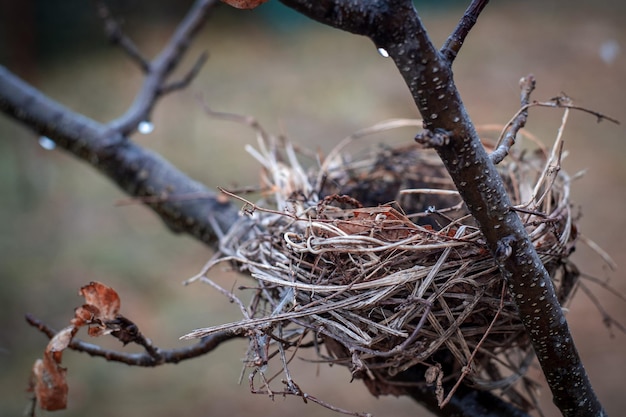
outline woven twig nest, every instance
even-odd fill
[[[222,290],[240,304],[244,319],[239,322],[197,330],[189,337],[198,337],[224,330],[250,335],[249,364],[262,373],[275,352],[281,356],[289,392],[295,389],[288,371],[285,350],[314,346],[322,360],[349,366],[354,377],[364,379],[373,394],[402,392],[393,383],[395,375],[417,365],[426,367],[428,380],[465,377],[465,382],[484,389],[505,389],[522,376],[534,356],[514,305],[503,287],[503,281],[479,231],[436,153],[416,146],[380,147],[359,157],[347,155],[344,146],[360,136],[396,127],[420,125],[419,121],[388,121],[352,136],[309,171],[302,167],[291,144],[277,141],[260,132],[259,150],[250,151],[261,162],[266,199],[254,204],[245,204],[241,221],[221,241],[220,252],[201,274],[202,279],[214,285],[205,272],[222,261],[234,262],[255,280],[250,303],[245,307],[235,294]],[[550,152],[540,147],[522,152],[515,149],[498,167],[509,194],[557,288],[561,301],[565,302],[572,288],[565,261],[573,248],[575,237],[570,210],[568,177],[560,168],[560,144]],[[266,392],[272,392],[265,378]]]

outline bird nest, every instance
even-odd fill
[[[289,351],[313,347],[319,360],[348,366],[355,378],[363,379],[374,394],[402,393],[400,373],[418,365],[425,369],[425,382],[441,387],[443,381],[459,380],[485,390],[506,389],[523,376],[533,358],[532,349],[497,266],[482,235],[435,152],[417,146],[383,147],[351,157],[346,149],[358,139],[369,134],[405,126],[421,126],[421,121],[397,120],[385,122],[350,136],[327,156],[314,158],[314,168],[304,169],[301,154],[289,142],[273,139],[259,130],[259,149],[248,149],[261,164],[264,198],[255,204],[245,200],[240,221],[221,239],[219,252],[197,277],[216,287],[241,306],[242,321],[195,330],[186,337],[202,337],[221,330],[249,336],[248,364],[254,369],[250,378],[254,391],[272,394],[266,370],[273,358],[279,358],[286,379],[280,393],[303,395],[289,374]],[[562,303],[568,299],[574,284],[565,267],[576,237],[570,211],[568,176],[560,169],[561,143],[559,138],[551,152],[538,143],[520,152],[520,143],[498,167],[510,197],[554,283]],[[218,286],[206,272],[223,261],[234,264],[254,280],[247,306],[235,293]],[[254,388],[254,376],[261,375],[261,388]],[[514,390],[505,391],[514,399]]]

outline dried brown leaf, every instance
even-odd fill
[[[117,319],[121,303],[118,295],[115,290],[99,282],[93,282],[80,288],[79,294],[85,298],[86,303],[75,310],[75,316],[72,320],[72,324],[78,327],[86,325],[90,326],[88,332],[89,336],[95,337],[111,333],[112,329],[108,324]]]
[[[95,318],[100,314],[99,309],[94,306],[86,304],[75,309],[75,317],[70,322],[76,327],[81,327],[93,323]]]
[[[111,288],[98,282],[92,282],[80,289],[79,294],[85,298],[86,303],[75,310],[74,317],[71,321],[71,325],[58,332],[49,342],[44,353],[43,359],[38,359],[33,366],[31,387],[34,392],[37,402],[42,409],[50,411],[65,409],[67,401],[68,387],[66,380],[66,369],[60,366],[63,352],[68,346],[79,328],[86,325],[91,326],[87,332],[92,336],[99,336],[115,330],[109,328],[108,323],[117,319],[120,306],[120,300],[118,294]]]
[[[38,359],[35,363],[32,370],[33,376],[34,393],[38,403],[42,409],[50,411],[66,409],[67,400],[68,386],[66,380],[66,369],[60,366],[63,350],[67,348],[77,330],[75,326],[68,326],[60,331],[50,340],[44,353],[43,359]]]
[[[110,287],[98,282],[93,282],[80,288],[79,294],[85,298],[86,305],[94,306],[97,310],[89,310],[95,313],[94,320],[100,320],[104,322],[115,319],[119,311],[121,303],[117,292]]]
[[[253,9],[264,3],[269,0],[220,0],[223,2],[233,7],[240,9]]]
[[[431,366],[426,370],[425,377],[426,383],[429,385],[435,385],[435,392],[437,400],[439,406],[443,406],[442,405],[444,398],[444,391],[442,381],[444,376],[441,365],[438,362],[435,366]]]

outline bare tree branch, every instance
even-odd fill
[[[144,73],[148,73],[150,70],[150,64],[149,59],[145,58],[133,41],[124,33],[119,23],[113,16],[105,2],[106,1],[97,1],[96,5],[99,16],[102,18],[105,24],[105,32],[110,41],[114,44],[118,45],[127,53],[131,60],[135,61]]]
[[[565,108],[580,111],[587,113],[596,117],[596,121],[599,123],[606,120],[620,126],[621,122],[619,120],[599,112],[579,106],[571,104],[571,99],[564,94],[560,95],[552,98],[547,102],[542,102],[534,101],[526,105],[526,107],[538,106],[540,107]],[[524,111],[523,107],[521,110]]]
[[[191,40],[204,24],[209,13],[215,5],[220,3],[216,0],[197,0],[179,25],[167,44],[156,58],[147,64],[147,69],[144,64],[141,65],[146,74],[143,84],[132,105],[123,115],[109,124],[110,128],[124,135],[128,135],[136,130],[139,123],[148,119],[157,100],[162,95],[187,85],[199,70],[199,66],[207,59],[205,53],[201,56],[183,81],[166,84],[169,77],[180,62],[190,44]],[[137,48],[132,48],[125,42],[120,45],[133,57],[140,56],[133,52]],[[122,30],[118,28],[115,32],[121,40],[128,38],[119,34]],[[107,27],[111,26],[111,18],[107,16],[106,23]]]
[[[208,244],[215,242],[216,233],[210,224],[216,224],[223,230],[227,230],[239,214],[236,208],[200,183],[191,179],[156,153],[138,146],[128,139],[127,135],[136,129],[137,124],[146,119],[161,94],[187,85],[205,58],[201,58],[188,75],[180,82],[166,85],[167,78],[178,64],[191,41],[207,17],[210,10],[217,4],[217,0],[197,0],[159,56],[149,64],[148,74],[134,103],[122,117],[106,125],[75,112],[49,98],[14,75],[4,67],[0,66],[0,110],[41,135],[48,137],[58,145],[95,167],[131,196],[137,197],[156,212],[172,231],[187,233]],[[190,195],[202,196],[194,199],[185,198]]]
[[[194,65],[190,69],[185,76],[178,80],[170,82],[169,84],[163,85],[160,89],[160,94],[164,95],[174,91],[186,88],[190,84],[200,71],[205,63],[208,59],[209,54],[205,51],[198,57]]]
[[[453,82],[450,65],[487,1],[474,1],[440,53],[433,46],[410,0],[364,1],[340,0],[282,0],[285,4],[323,23],[371,38],[377,47],[385,49],[402,74],[425,121],[424,126],[434,140],[429,142],[438,152],[472,213],[478,222],[507,283],[554,395],[554,401],[566,416],[605,415],[583,368],[548,276],[510,203],[494,165],[482,147]],[[131,108],[119,118],[106,125],[69,110],[37,91],[0,66],[0,110],[99,169],[128,193],[144,200],[173,231],[189,233],[205,243],[213,243],[215,232],[210,225],[210,218],[226,231],[237,216],[237,210],[230,204],[219,200],[215,193],[187,177],[158,155],[134,144],[127,139],[141,121],[147,120],[158,98],[164,94],[188,83],[197,71],[197,64],[182,81],[168,82],[168,78],[179,63],[193,35],[198,31],[216,0],[198,0],[159,56],[150,63],[137,53],[134,58],[147,73],[144,83]],[[489,393],[479,393],[466,387],[460,387],[448,408],[458,401],[476,404],[476,399],[484,394],[488,410],[498,408]],[[205,195],[204,199],[191,201],[176,196]],[[134,47],[123,38],[119,40],[128,53]],[[474,407],[465,403],[455,415],[470,415],[462,410]],[[414,394],[425,404],[435,397]],[[154,361],[154,353],[146,359],[137,359],[138,363]],[[420,376],[405,374],[411,381]]]
[[[521,94],[521,103],[522,109],[509,124],[498,146],[489,156],[492,162],[496,164],[500,163],[508,154],[515,141],[518,132],[525,126],[528,116],[528,106],[530,98],[530,95],[535,88],[536,81],[532,74],[526,77],[525,77],[520,80]]]
[[[145,204],[152,208],[172,231],[187,233],[208,244],[214,243],[215,235],[209,220],[210,215],[223,230],[227,230],[239,214],[236,208],[200,183],[191,179],[156,153],[141,147],[128,140],[120,133],[103,124],[72,111],[45,96],[0,66],[0,110],[40,134],[51,138],[58,145],[98,169],[132,197],[156,197]],[[194,199],[177,199],[178,195],[200,195],[205,197]]]
[[[351,32],[368,36],[378,48],[384,48],[393,59],[411,92],[424,121],[424,129],[450,138],[435,147],[482,232],[505,280],[536,353],[553,395],[554,402],[565,416],[601,416],[605,413],[593,390],[575,346],[566,320],[557,299],[551,279],[536,252],[517,213],[511,209],[511,203],[494,165],[481,144],[472,122],[465,109],[453,80],[450,62],[434,47],[411,0],[368,1],[354,2],[345,0],[310,2],[303,0],[282,0],[283,3],[320,22]]]
[[[105,358],[108,361],[118,362],[133,366],[148,367],[155,367],[164,364],[170,363],[175,364],[185,360],[196,358],[210,352],[226,341],[244,336],[228,332],[219,332],[203,338],[197,343],[193,345],[175,349],[164,350],[154,347],[150,341],[142,336],[143,342],[139,343],[146,348],[146,352],[140,353],[130,353],[115,351],[103,348],[97,345],[85,342],[78,339],[74,339],[69,343],[69,348],[77,351],[86,353],[92,356]],[[32,326],[36,328],[43,333],[50,339],[58,332],[31,315],[26,315],[26,321]]]
[[[521,108],[505,128],[497,148],[489,156],[494,164],[500,163],[508,154],[516,139],[517,133],[525,126],[528,116],[528,112],[531,107],[537,106],[541,107],[564,108],[581,111],[595,116],[598,122],[607,120],[618,125],[621,123],[616,119],[593,110],[571,104],[571,100],[565,95],[554,97],[548,102],[540,102],[536,101],[530,102],[530,95],[535,88],[535,77],[531,74],[520,79],[521,95]]]
[[[455,59],[467,36],[477,21],[478,17],[490,0],[473,0],[465,12],[454,31],[448,38],[440,51],[444,58],[450,63]]]

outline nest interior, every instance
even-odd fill
[[[321,360],[348,366],[354,377],[363,379],[374,394],[401,393],[397,380],[400,373],[418,365],[433,370],[443,379],[456,380],[463,375],[465,383],[487,390],[500,390],[519,404],[519,397],[510,387],[523,376],[534,356],[513,303],[505,291],[502,278],[478,228],[465,207],[437,154],[418,146],[380,147],[353,157],[339,148],[310,170],[302,168],[293,145],[260,135],[259,149],[251,152],[262,165],[265,196],[261,202],[245,204],[240,222],[221,241],[220,252],[201,274],[201,279],[217,287],[206,272],[221,262],[234,263],[254,280],[250,304],[244,306],[234,293],[220,289],[238,302],[244,317],[241,321],[194,331],[189,337],[198,337],[224,330],[250,335],[249,364],[261,373],[274,352],[281,353],[284,372],[288,373],[284,350],[314,347]],[[539,147],[531,151],[514,151],[497,168],[544,264],[550,272],[562,303],[566,302],[576,281],[566,266],[576,238],[569,203],[569,177],[559,169],[560,149],[556,144],[552,151]]]

